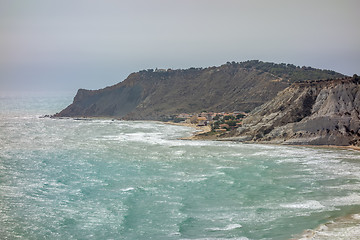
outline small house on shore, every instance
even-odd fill
[[[196,125],[201,126],[207,126],[207,118],[205,117],[198,117],[197,121],[198,119],[198,124]]]
[[[227,124],[221,124],[219,125],[220,129],[228,129],[231,127]]]

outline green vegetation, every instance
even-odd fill
[[[235,116],[231,115],[227,115],[223,116],[218,115],[212,119],[215,121],[211,124],[211,131],[214,132],[218,129],[225,129],[228,131],[237,128],[242,121],[242,117],[243,118],[246,116],[243,114],[239,114]]]
[[[217,115],[212,119],[216,121],[220,119],[220,115]]]
[[[227,124],[231,127],[237,126],[235,125],[240,121],[233,120],[229,120],[231,121],[227,121],[226,124]]]
[[[219,129],[220,123],[220,121],[215,121],[211,126],[211,130],[214,131],[216,130],[214,129]]]
[[[354,73],[353,78],[358,81],[360,80],[360,77],[356,74],[355,75]]]
[[[227,115],[229,116],[225,116],[224,115],[223,120],[228,121],[229,120],[233,120],[236,118],[233,116]]]
[[[184,121],[187,119],[183,118],[174,118],[172,121],[175,123],[179,123]]]
[[[236,117],[236,119],[240,119],[245,117],[245,115],[243,114],[238,114]]]
[[[257,60],[252,60],[250,61],[242,62],[237,64],[241,67],[248,69],[255,69],[262,72],[268,72],[270,73],[288,80],[291,82],[310,80],[330,79],[341,78],[345,76],[334,71],[317,69],[310,67],[304,67],[296,66],[292,64],[287,64],[283,63],[279,64],[268,62],[264,62]],[[231,63],[232,65],[235,63]]]

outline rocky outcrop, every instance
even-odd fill
[[[243,122],[243,127],[239,128],[237,134],[236,139],[242,141],[262,142],[288,144],[331,145],[346,146],[351,145],[360,146],[360,78],[355,75],[351,78],[347,78],[331,80],[298,82],[278,93],[276,97],[272,100],[255,109]]]
[[[260,61],[248,61],[240,63],[228,63],[218,67],[200,68],[192,68],[185,70],[146,70],[130,74],[127,79],[113,86],[98,90],[79,90],[72,104],[53,117],[112,117],[133,120],[166,120],[169,116],[184,113],[191,113],[204,111],[233,111],[238,110],[245,111],[252,110],[256,107],[274,98],[278,92],[284,89],[297,80],[315,79],[344,76],[333,71],[315,69],[308,67],[298,67],[288,64],[265,63]]]
[[[74,99],[73,103],[59,113],[56,114],[52,117],[119,117],[124,116],[136,108],[140,101],[143,89],[141,85],[132,85],[134,86],[120,84],[114,86],[99,90],[91,90],[79,89]]]

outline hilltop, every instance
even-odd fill
[[[297,81],[336,78],[345,77],[342,74],[327,70],[321,70],[309,67],[301,67],[290,64],[282,64],[268,63],[255,60],[240,63],[230,62],[218,67],[198,68],[192,68],[184,70],[160,69],[149,69],[130,74],[127,79],[115,85],[98,90],[91,90],[79,89],[72,104],[53,117],[112,117],[131,120],[167,120],[180,113],[188,113],[206,111],[250,111],[275,97],[278,93]]]

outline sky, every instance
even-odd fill
[[[0,92],[25,91],[75,91],[79,88],[98,89],[115,84],[125,79],[129,74],[143,69],[168,68],[178,69],[182,68],[218,66],[230,61],[259,60],[280,63],[285,63],[333,70],[347,75],[360,74],[360,53],[359,0],[186,0],[4,0],[0,0]]]

